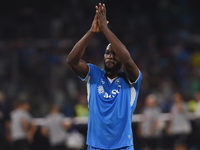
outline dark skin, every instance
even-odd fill
[[[96,8],[96,14],[95,16],[91,27],[85,35],[78,41],[69,54],[67,60],[68,64],[75,74],[83,78],[85,78],[87,75],[89,71],[89,67],[85,61],[81,59],[84,53],[87,46],[92,38],[95,34],[96,33],[103,32],[103,33],[109,42],[111,44],[107,46],[104,56],[104,60],[107,67],[111,68],[118,63],[116,62],[121,62],[122,66],[118,71],[110,72],[106,72],[107,76],[112,79],[118,76],[122,69],[123,68],[124,71],[131,82],[135,82],[139,75],[139,70],[138,68],[132,59],[128,51],[124,45],[122,43],[113,33],[107,26],[108,22],[106,16],[106,8],[104,3],[103,6],[100,2],[98,7],[97,5]]]

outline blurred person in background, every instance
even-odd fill
[[[200,117],[200,91],[196,91],[198,92],[194,92],[194,94],[193,99],[189,100],[188,103],[187,102],[189,112],[193,113],[197,118]]]
[[[196,109],[195,107],[194,113],[197,119],[200,119],[200,91],[199,91],[195,93],[194,97],[197,104],[196,105]],[[200,124],[199,125],[200,127]]]
[[[156,97],[154,94],[150,94],[146,96],[145,101],[145,105],[143,110],[142,113],[144,116],[143,121],[138,124],[138,137],[142,138],[141,139],[141,146],[143,150],[153,150],[153,149],[157,150],[161,150],[162,148],[162,138],[163,124],[161,127],[161,122],[160,122],[158,117],[161,112],[161,110],[157,105],[156,101]]]
[[[195,110],[194,113],[196,118],[195,123],[195,129],[194,133],[196,134],[194,134],[196,141],[197,148],[198,147],[200,147],[200,141],[199,143],[200,135],[200,91],[199,91],[195,93],[195,100],[197,101],[197,105]]]
[[[82,117],[90,115],[89,114],[88,105],[86,95],[82,94],[79,96],[78,97],[78,102],[74,107],[75,113],[77,118],[78,117]]]
[[[101,5],[99,2],[99,6],[96,6],[96,14],[91,27],[87,33],[78,41],[69,54],[67,61],[70,67],[76,75],[80,77],[87,85],[87,97],[89,110],[88,129],[87,140],[88,150],[107,149],[113,149],[134,150],[133,145],[132,120],[132,115],[136,107],[139,90],[141,82],[142,76],[140,71],[130,56],[129,52],[126,48],[121,42],[112,32],[107,26],[108,22],[106,16],[106,11],[105,4]],[[87,46],[91,40],[94,35],[101,31],[105,36],[110,43],[106,48],[104,56],[104,69],[101,69],[95,65],[86,63],[85,61],[81,59],[84,53]]]
[[[193,99],[188,102],[188,106],[190,111],[194,117],[191,121],[191,122],[193,126],[192,126],[194,130],[193,129],[192,139],[194,139],[190,141],[195,144],[192,144],[200,147],[199,138],[200,140],[200,91],[196,91],[198,92],[195,92],[193,97],[194,97]]]
[[[30,145],[33,141],[33,137],[35,132],[37,129],[37,127],[33,124],[32,123],[32,117],[29,112],[30,108],[30,104],[26,101],[22,100],[16,100],[18,101],[14,102],[14,109],[11,111],[10,116],[11,120],[10,121],[10,131],[9,131],[11,139],[10,139],[13,144],[13,150],[30,150]]]
[[[167,135],[169,135],[171,136],[172,142],[170,143],[174,144],[178,142],[179,144],[183,143],[183,144],[187,142],[187,138],[190,133],[191,133],[192,129],[190,122],[187,115],[188,113],[188,108],[183,98],[181,93],[177,92],[175,92],[173,96],[173,104],[171,108],[172,117],[171,118],[166,129]]]
[[[67,132],[66,130],[70,129],[70,125],[71,126],[69,123],[65,123],[64,119],[65,117],[61,112],[60,114],[59,109],[57,105],[56,104],[52,104],[50,110],[49,114],[45,117],[45,123],[41,128],[41,134],[49,138],[49,142],[50,144],[51,150],[66,150],[65,142],[66,138],[66,134]]]
[[[78,97],[78,103],[74,106],[74,110],[76,117],[81,117],[83,118],[79,118],[84,120],[88,119],[89,113],[87,100],[87,96],[86,95],[81,93]],[[87,125],[83,123],[82,123],[77,126],[74,125],[74,129],[71,130],[71,133],[78,133],[77,135],[79,134],[81,136],[80,134],[84,135],[84,146],[86,146],[85,143],[85,138],[87,134]]]

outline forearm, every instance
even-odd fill
[[[49,135],[48,136],[48,131],[46,127],[41,127],[41,130],[40,131],[43,136],[48,137]]]
[[[38,128],[36,124],[32,123],[31,126],[30,130],[29,131],[30,134],[33,135],[34,135]]]
[[[77,64],[79,62],[83,55],[85,51],[86,47],[94,35],[94,34],[90,29],[76,44],[73,48],[71,52],[69,54],[67,60],[68,64]]]
[[[114,34],[109,28],[107,28],[102,31],[106,37],[109,42],[111,43],[112,47],[116,54],[119,58],[120,60],[124,65],[128,63],[128,61],[132,60],[132,59],[128,51],[124,45]]]

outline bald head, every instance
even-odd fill
[[[106,48],[106,50],[110,48],[111,48],[111,43],[109,43]]]

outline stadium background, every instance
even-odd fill
[[[134,0],[118,1],[114,0],[104,1],[61,0],[57,1],[50,1],[44,0],[40,1],[26,0],[19,1],[0,1],[0,90],[5,92],[7,100],[9,104],[20,97],[29,101],[31,105],[31,113],[34,118],[43,118],[48,112],[50,103],[54,101],[59,105],[62,112],[68,117],[74,116],[73,107],[78,101],[78,96],[82,93],[86,93],[86,88],[84,83],[73,74],[66,62],[67,55],[75,44],[85,33],[90,28],[95,12],[95,6],[100,2],[105,3],[107,8],[107,18],[109,21],[109,27],[127,47],[133,59],[140,69],[143,75],[143,78],[135,114],[139,114],[144,104],[144,99],[147,94],[154,93],[157,97],[158,103],[164,114],[169,112],[172,102],[173,92],[180,91],[183,95],[185,102],[189,101],[194,98],[194,93],[200,90],[200,24],[199,13],[200,1],[196,0]],[[102,67],[103,55],[108,42],[102,33],[98,33],[90,43],[84,56],[84,60]],[[135,144],[137,149],[137,135],[135,135]]]

